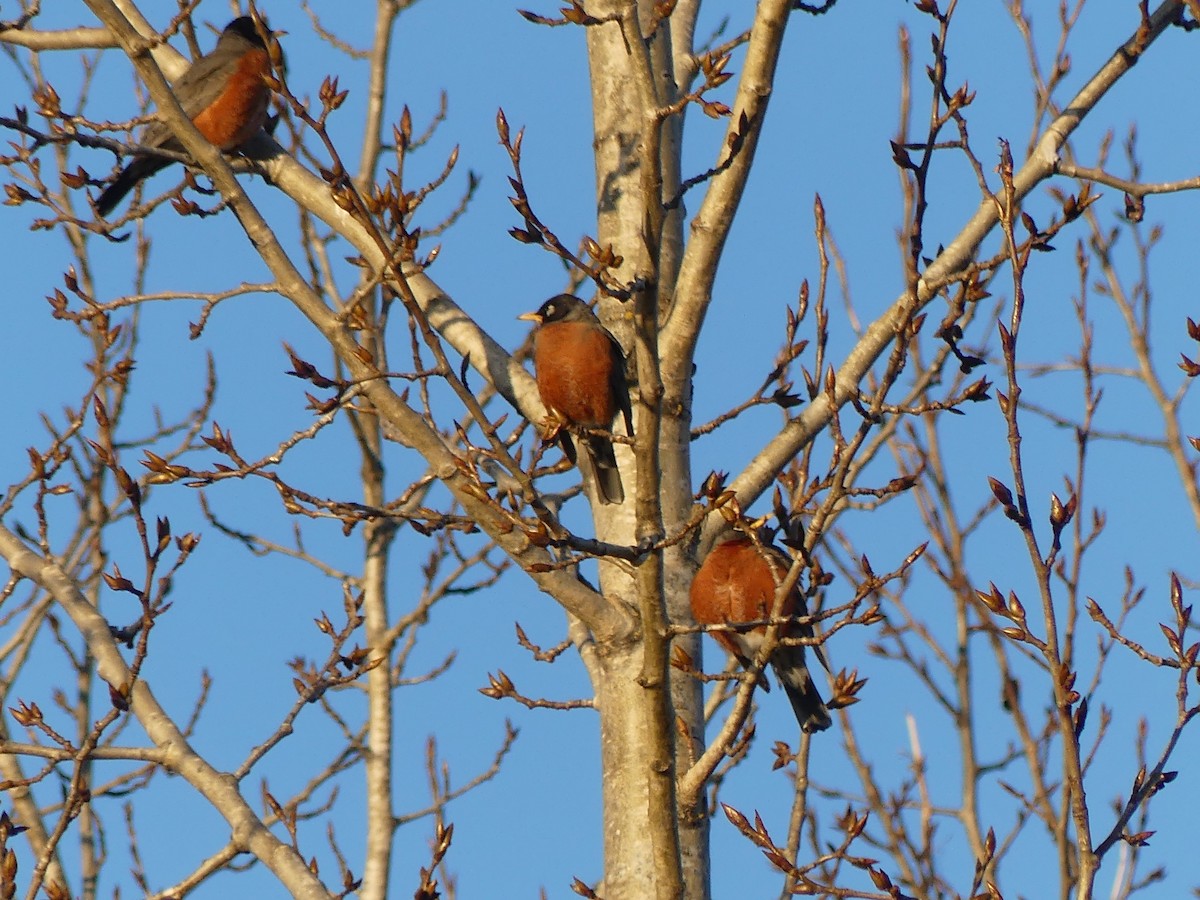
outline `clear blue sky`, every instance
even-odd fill
[[[895,237],[902,213],[888,141],[896,132],[897,27],[913,29],[916,111],[927,109],[928,25],[908,3],[842,4],[824,17],[792,19],[755,175],[726,253],[698,361],[695,420],[705,421],[755,390],[779,345],[785,305],[794,304],[800,281],[817,277],[811,206],[818,192],[846,261],[858,316],[867,322],[904,288]],[[547,669],[514,645],[515,620],[542,646],[563,638],[562,613],[517,573],[497,588],[439,606],[410,664],[410,676],[458,654],[445,678],[398,692],[397,791],[401,812],[426,805],[423,747],[433,731],[458,784],[486,767],[510,717],[522,733],[501,777],[450,807],[456,837],[448,859],[463,897],[566,897],[572,877],[594,883],[602,873],[595,715],[533,712],[476,693],[502,667],[526,694],[565,700],[588,693],[581,666],[571,653]],[[436,173],[452,145],[461,145],[459,172],[425,215],[429,225],[454,204],[468,168],[484,177],[468,215],[446,237],[432,277],[503,344],[515,347],[525,330],[514,317],[562,288],[563,272],[551,256],[512,241],[506,155],[495,138],[496,109],[526,131],[524,166],[535,208],[568,244],[594,229],[589,93],[582,31],[533,27],[506,2],[425,1],[400,17],[388,115],[408,104],[419,132],[448,92],[449,119],[409,168],[410,184]],[[190,491],[157,491],[153,513],[170,515],[175,531],[205,531],[197,557],[176,584],[173,608],[156,629],[148,676],[168,709],[186,718],[204,669],[217,679],[195,745],[230,768],[269,733],[293,696],[288,659],[324,656],[326,643],[310,622],[323,610],[340,611],[340,586],[297,562],[258,559],[206,526]],[[144,306],[128,436],[151,425],[153,412],[195,404],[208,352],[215,355],[221,379],[214,417],[252,458],[309,423],[301,383],[286,375],[285,341],[321,367],[328,363],[306,322],[276,296],[228,301],[195,342],[187,336],[200,307],[187,301]],[[2,485],[25,472],[27,445],[45,443],[38,418],[80,401],[86,349],[71,325],[51,320],[45,301],[72,260],[60,235],[26,230],[35,210],[5,212],[8,403],[0,443]],[[1095,447],[1091,502],[1109,512],[1109,526],[1087,575],[1088,593],[1115,606],[1127,562],[1151,595],[1133,630],[1154,652],[1166,652],[1155,622],[1167,620],[1167,572],[1196,578],[1195,529],[1164,456],[1109,444]],[[1164,180],[1195,175],[1194,116],[1175,91],[1200,79],[1192,36],[1169,33],[1078,132],[1079,161],[1091,164],[1100,135],[1138,123],[1146,178]],[[990,173],[998,137],[1009,138],[1018,157],[1029,136],[1032,104],[1020,38],[998,2],[964,4],[950,44],[951,83],[970,82],[972,135]],[[957,801],[956,754],[947,721],[897,670],[862,652],[874,635],[851,629],[829,644],[834,668],[855,667],[872,681],[852,713],[879,766],[899,781],[908,753],[905,713],[916,714],[931,767],[954,774],[935,782],[935,803]],[[216,290],[268,278],[232,217],[181,219],[164,207],[147,224],[153,244],[148,289]],[[1139,714],[1151,715],[1151,747],[1162,741],[1172,702],[1171,676],[1134,667],[1119,653],[1099,699],[1116,708],[1112,731],[1090,784],[1096,830],[1107,828],[1109,801],[1126,793],[1135,767],[1130,738]],[[180,781],[160,777],[136,815],[150,878],[164,887],[225,841],[226,827]],[[1182,317],[1198,318],[1190,276],[1196,197],[1153,198],[1146,219],[1168,223],[1155,274],[1157,354],[1168,362],[1187,351]],[[314,96],[326,73],[352,92],[333,129],[348,159],[357,159],[364,68],[317,45],[301,12],[279,3],[264,7],[274,27],[286,29],[292,91]],[[1059,252],[1036,260],[1029,282],[1028,359],[1060,359],[1078,347],[1070,303],[1078,288],[1072,259],[1078,227],[1057,241]],[[723,789],[721,800],[762,816],[782,842],[791,794],[786,775],[770,770],[773,740],[794,740],[794,724],[780,696],[764,698],[755,753]],[[964,511],[985,502],[988,473],[1009,481],[1000,412],[990,403],[943,425],[962,455],[958,497]],[[774,897],[780,879],[720,816],[714,823],[714,897]],[[1135,25],[1135,4],[1094,4],[1081,21],[1061,102],[1083,82]],[[1171,865],[1169,896],[1196,882],[1181,822],[1196,774],[1187,770],[1156,809],[1149,861]],[[881,572],[923,540],[907,500],[881,513],[846,517],[845,526]],[[288,462],[288,474],[314,492],[355,498],[358,461],[345,437],[326,437]],[[263,770],[278,798],[298,789],[336,736],[313,709]],[[695,481],[714,468],[737,471],[778,423],[773,412],[758,411],[695,446]],[[211,505],[232,524],[288,541],[292,526],[268,488],[247,483],[209,491]],[[928,246],[949,240],[978,200],[973,175],[948,155],[933,180]],[[1070,435],[1027,421],[1032,498],[1041,508],[1074,465]],[[976,551],[980,576],[1032,597],[1019,534],[998,518]],[[133,113],[131,67],[113,50],[100,65],[87,115],[116,121]],[[1158,431],[1138,389],[1112,382],[1098,418],[1103,428]],[[134,245],[92,242],[91,257],[101,301],[125,294]],[[412,890],[431,829],[425,819],[401,829],[395,861],[397,897]],[[396,609],[408,608],[428,545],[408,531],[396,547]],[[821,784],[853,785],[836,728],[814,740],[813,778]],[[361,544],[333,527],[305,525],[306,541],[334,564],[355,572]],[[341,780],[337,837],[353,866],[358,861],[357,776]],[[1126,365],[1126,340],[1114,312],[1094,297],[1098,358]],[[687,174],[713,164],[719,130],[695,115],[688,122]],[[1024,845],[1038,864],[1005,873],[1005,895],[1033,894],[1046,878],[1036,825]],[[272,881],[258,875],[214,880],[196,896],[282,896]],[[296,246],[294,214],[265,184],[251,180],[250,190],[291,248]],[[334,14],[338,4],[317,4],[345,41],[363,47],[371,34],[370,11]],[[74,53],[43,58],[66,107],[75,101],[81,64]],[[1077,409],[1077,378],[1028,383],[1039,403]],[[937,846],[958,858],[956,889],[968,889],[973,862],[954,828],[943,824]],[[730,35],[741,27],[750,4],[720,1],[707,8],[698,35],[731,15]],[[15,695],[51,709],[49,668],[28,674]],[[929,579],[920,610],[948,627],[952,606],[940,586]],[[322,822],[302,828],[302,849],[333,873]],[[52,4],[46,27],[94,23],[83,4]],[[0,62],[4,104],[32,104],[8,60]],[[110,853],[123,860],[125,842],[116,801],[105,801]],[[1012,802],[999,793],[984,798],[999,833],[1011,822]],[[112,162],[107,153],[75,151],[71,160],[100,177]],[[834,358],[853,341],[834,291]],[[389,448],[396,491],[416,464],[395,444]],[[1033,10],[1048,54],[1056,3]],[[1101,219],[1117,224],[1120,192],[1102,190]],[[1055,205],[1039,190],[1028,207],[1041,224]],[[228,7],[209,2],[196,19],[224,25]],[[997,690],[984,673],[978,685],[986,721]],[[1196,757],[1196,737],[1186,734],[1173,769]],[[119,861],[106,874],[106,885],[131,888]],[[997,349],[991,325],[969,336]],[[135,614],[110,595],[114,621]],[[117,540],[112,561],[138,558]],[[1000,382],[1003,370],[993,362],[982,372]],[[729,365],[730,341],[745,365]],[[1107,887],[1116,854],[1100,876]],[[551,15],[558,4],[529,5]]]

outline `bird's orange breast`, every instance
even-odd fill
[[[735,538],[714,548],[704,560],[692,583],[690,597],[693,615],[700,624],[749,622],[769,618],[777,589],[776,578],[783,579],[787,570],[772,555],[770,564],[764,554],[772,554],[771,550],[760,550],[749,539]],[[795,608],[795,591],[785,598],[781,615],[791,615]]]
[[[269,57],[264,49],[254,48],[243,54],[220,96],[192,121],[209,142],[226,151],[238,147],[261,129],[265,121],[270,94],[265,78],[269,71]]]
[[[617,412],[617,404],[611,385],[614,363],[611,342],[602,330],[572,321],[544,324],[535,335],[534,361],[538,386],[544,404],[573,424],[609,428]]]

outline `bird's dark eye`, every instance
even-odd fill
[[[547,305],[546,312],[546,318],[551,318],[555,316],[558,310],[557,304],[551,303]]]

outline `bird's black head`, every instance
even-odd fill
[[[537,315],[542,323],[547,323],[576,320],[590,318],[590,310],[582,300],[570,294],[560,294],[545,301],[537,311]]]
[[[241,16],[230,22],[223,31],[222,36],[229,35],[235,35],[242,38],[259,47],[266,47],[263,39],[256,27],[254,20],[251,16]],[[263,27],[269,32],[263,19]]]
[[[554,323],[569,322],[587,322],[599,324],[599,320],[585,302],[571,294],[560,294],[545,301],[536,311],[519,315],[519,319],[531,321],[540,326]]]

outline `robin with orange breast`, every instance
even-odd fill
[[[263,39],[250,16],[243,16],[231,21],[221,34],[213,51],[197,59],[172,86],[180,106],[207,140],[223,151],[234,150],[255,135],[265,124],[270,94],[266,78],[270,73],[269,56]],[[171,160],[151,155],[140,156],[123,169],[97,199],[96,210],[106,217],[138,183],[170,164]],[[183,149],[166,124],[152,121],[146,128],[140,142],[143,148],[179,151]]]
[[[694,618],[701,625],[722,625],[770,619],[778,586],[790,568],[789,558],[773,546],[755,543],[745,536],[736,535],[716,546],[707,556],[697,572],[690,589],[690,602]],[[808,733],[826,730],[831,724],[830,714],[806,666],[804,645],[776,645],[768,661],[783,686],[802,731]],[[766,625],[742,632],[726,631],[711,632],[711,636],[747,669],[756,658],[765,638]],[[806,606],[798,590],[794,588],[785,596],[779,616],[807,616]],[[813,637],[813,625],[787,624],[781,627],[780,638]],[[824,665],[824,658],[819,646],[814,646],[814,652]],[[765,690],[770,690],[764,678],[761,683]]]
[[[619,343],[584,302],[573,295],[561,294],[546,301],[536,312],[523,314],[518,318],[536,323],[533,348],[535,375],[542,402],[552,414],[567,424],[609,430],[618,412],[622,413],[627,433],[633,435],[632,414],[625,372],[625,358]],[[597,435],[581,435],[580,440],[592,464],[599,499],[605,504],[622,503],[625,495],[611,440]],[[565,453],[572,462],[576,461],[575,450],[569,434],[561,433],[560,440]]]

